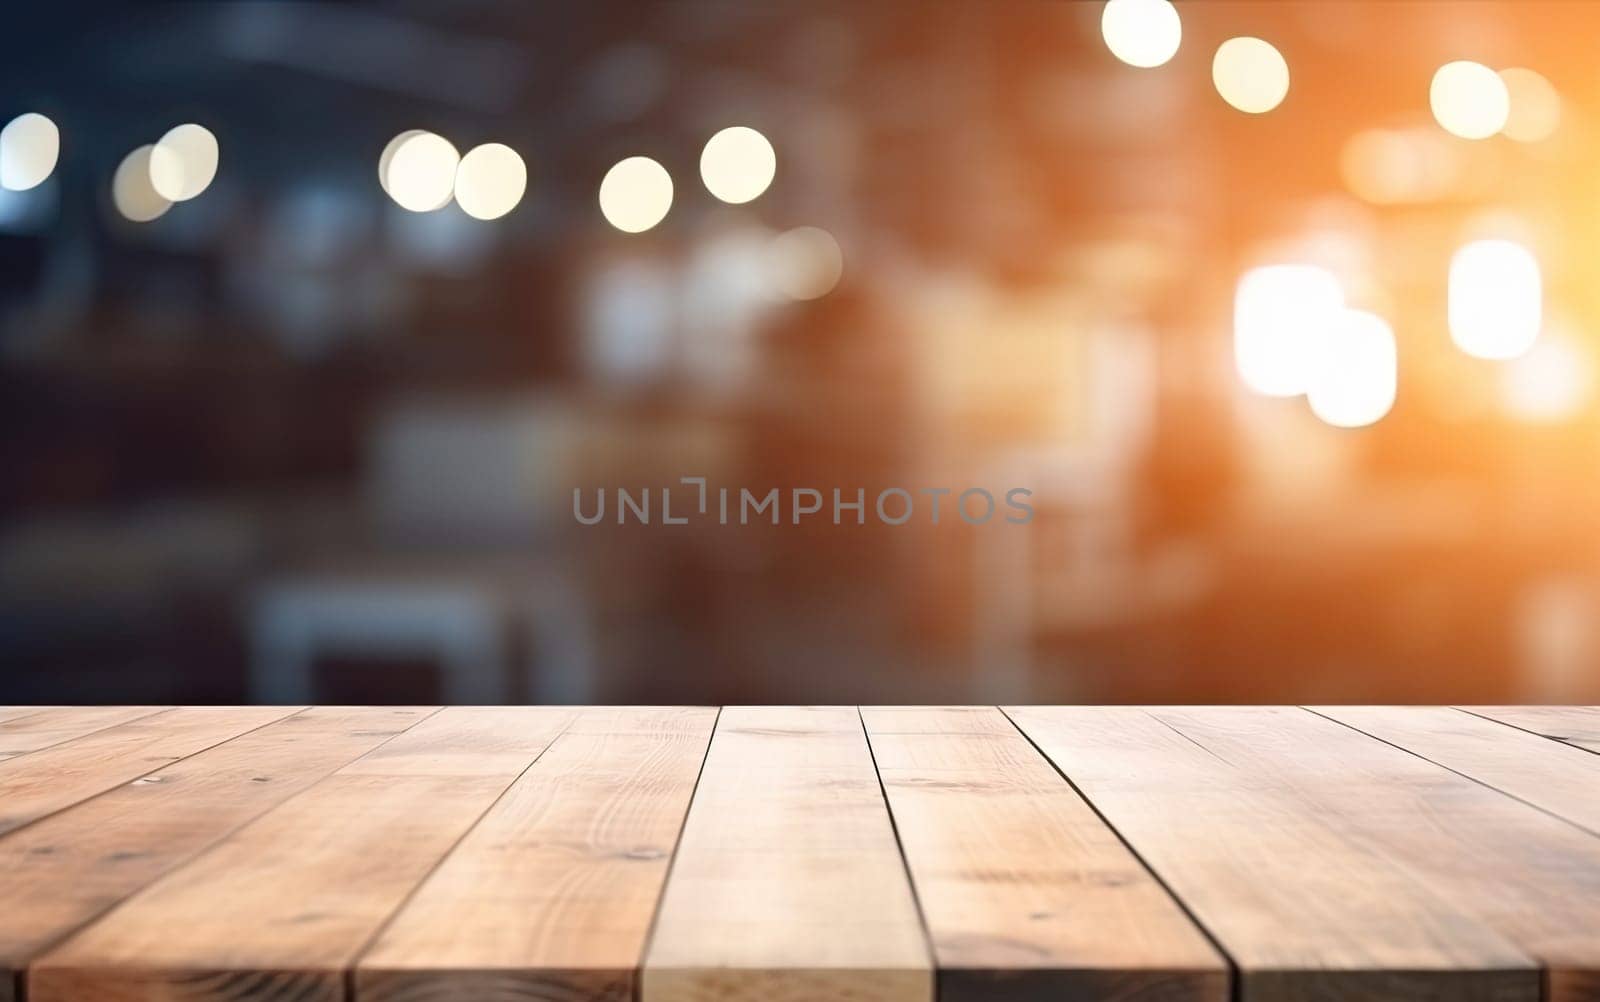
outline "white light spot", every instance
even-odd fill
[[[623,232],[636,233],[647,231],[663,220],[672,206],[673,188],[671,177],[662,165],[647,157],[634,155],[614,165],[606,174],[599,188],[599,202],[602,213],[610,224]]]
[[[1254,268],[1242,277],[1236,291],[1234,314],[1234,340],[1236,368],[1247,386],[1263,395],[1285,397],[1306,393],[1320,338],[1343,308],[1343,290],[1335,274],[1312,265],[1286,264]]]
[[[145,145],[134,150],[123,159],[113,176],[112,189],[113,201],[119,213],[132,222],[148,222],[164,214],[173,203],[155,190],[151,181],[150,162],[154,145]]]
[[[1213,60],[1212,75],[1216,90],[1228,104],[1241,111],[1254,114],[1264,113],[1278,106],[1288,93],[1290,81],[1288,65],[1279,51],[1268,42],[1252,37],[1238,37],[1227,40],[1219,47]]]
[[[1445,130],[1458,137],[1475,140],[1487,138],[1501,131],[1507,123],[1510,99],[1506,84],[1499,74],[1483,64],[1469,61],[1456,61],[1443,65],[1434,75],[1430,88],[1430,104],[1434,117]]]
[[[1539,263],[1530,251],[1513,241],[1493,239],[1473,242],[1459,249],[1451,261],[1448,285],[1448,323],[1452,339],[1465,353],[1482,359],[1513,359],[1527,352],[1537,339],[1542,323],[1542,281]]]
[[[219,149],[215,136],[203,126],[189,122],[171,129],[156,143],[150,156],[150,178],[154,190],[167,200],[173,202],[189,200],[201,194],[212,182],[218,169]]]
[[[1322,333],[1311,371],[1307,392],[1308,402],[1314,414],[1325,423],[1340,428],[1356,428],[1371,425],[1386,415],[1393,406],[1397,387],[1397,349],[1392,329],[1382,318],[1367,312],[1345,309],[1338,312]]]
[[[424,131],[406,138],[394,151],[389,160],[386,174],[388,193],[401,207],[414,212],[425,212],[439,209],[448,204],[453,196],[456,173],[460,158],[454,146],[444,138],[434,133]]]
[[[379,158],[378,173],[380,184],[385,193],[389,192],[388,170],[394,154],[406,141],[423,134],[427,130],[417,129],[411,129],[400,133],[391,139],[386,145]]]
[[[1141,68],[1152,68],[1168,62],[1177,52],[1181,43],[1182,31],[1181,18],[1170,0],[1108,0],[1102,12],[1101,27],[1103,37],[1112,54],[1124,63]]]
[[[60,144],[59,130],[52,120],[41,114],[27,113],[16,117],[0,131],[0,186],[15,191],[28,190],[42,183],[53,171],[58,161]]]
[[[749,203],[768,189],[775,175],[776,157],[770,142],[757,130],[742,126],[733,126],[719,131],[705,145],[700,160],[701,176],[708,190],[720,200],[732,204]]]
[[[476,146],[462,158],[457,171],[454,190],[456,201],[467,214],[481,220],[491,220],[507,214],[519,203],[526,189],[527,171],[523,160],[514,150],[502,144],[493,143]]]

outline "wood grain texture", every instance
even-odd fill
[[[0,720],[0,756],[8,758],[49,747],[119,724],[133,721],[172,708],[168,707],[93,707],[7,708],[18,711]]]
[[[631,1000],[649,929],[717,715],[713,708],[587,709],[516,782],[422,886],[358,964],[356,997],[363,1002],[531,1002],[535,1000]]]
[[[402,708],[333,708],[314,708],[267,725],[42,820],[0,840],[0,952],[0,978],[20,975],[28,960],[140,888],[183,863],[246,822],[423,718],[430,711]]]
[[[1584,706],[1480,706],[1476,707],[1459,707],[1464,711],[1529,731],[1600,755],[1600,707]]]
[[[1416,874],[1439,895],[1485,923],[1545,965],[1553,979],[1549,1002],[1573,1002],[1594,997],[1562,986],[1596,981],[1600,966],[1600,839],[1566,822],[1329,719],[1293,708],[1154,710],[1164,720],[1221,757],[1265,773],[1303,798],[1342,830],[1375,845]]]
[[[642,973],[642,1002],[808,1002],[815,999],[930,1001],[933,989],[929,951],[859,717],[854,707],[728,707],[722,711],[680,841]]]
[[[19,706],[0,706],[0,732],[3,732],[5,723],[38,713],[47,710],[58,710],[67,708],[56,706]]]
[[[331,1002],[344,996],[346,971],[396,908],[522,771],[527,768],[572,719],[572,711],[534,708],[452,708],[441,711],[253,821],[187,866],[157,881],[30,966],[28,981],[30,1002],[161,1000],[250,1000],[254,1002]]]
[[[300,707],[195,708],[153,713],[0,762],[0,834],[12,831],[40,818],[169,765],[181,759],[298,711]]]
[[[1437,887],[1391,857],[1387,848],[1350,830],[1321,805],[1303,798],[1293,783],[1246,757],[1229,757],[1175,727],[1160,710],[1100,707],[1006,708],[1007,713],[1077,786],[1205,926],[1238,966],[1241,999],[1258,1000],[1538,1000],[1541,980],[1536,962],[1486,921],[1441,895]],[[1323,781],[1357,793],[1360,789],[1324,762]]]
[[[1447,707],[1351,707],[1312,707],[1314,711],[1475,780],[1600,835],[1600,755]]]
[[[819,1000],[1221,999],[1230,973],[1204,932],[1232,959],[1241,1001],[1507,1000],[1600,1001],[1600,756],[1580,746],[1594,737],[1595,708],[1020,708],[936,707],[684,708],[317,708],[33,708],[0,708],[0,741],[20,750],[0,765],[0,928],[0,1002],[27,986],[30,1002],[229,1000],[236,1002],[493,1002]]]
[[[1000,712],[993,708],[863,708],[862,715],[936,955],[940,1002],[984,1002],[988,1000],[1226,1000],[1229,996],[1229,968],[1193,923],[1095,813]]]

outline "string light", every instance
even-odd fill
[[[1307,392],[1318,341],[1327,325],[1343,308],[1343,290],[1336,276],[1325,269],[1311,265],[1287,264],[1254,268],[1241,277],[1235,295],[1234,322],[1235,361],[1238,373],[1247,386],[1261,394],[1279,397],[1295,396]]]
[[[389,158],[386,174],[388,192],[395,202],[409,211],[422,212],[437,210],[448,204],[453,196],[457,168],[460,162],[459,154],[450,142],[437,134],[425,131],[419,131],[400,142]]]
[[[123,217],[134,222],[147,222],[162,216],[173,204],[153,187],[151,176],[150,163],[154,145],[144,145],[132,151],[122,160],[113,177],[112,188],[113,204]]]
[[[602,213],[610,224],[622,232],[635,233],[647,231],[662,221],[670,210],[673,198],[672,180],[666,169],[650,157],[634,156],[618,162],[606,174],[599,188],[599,202]]]
[[[149,166],[151,184],[155,191],[170,202],[186,201],[199,195],[211,184],[217,172],[219,161],[219,145],[214,135],[202,125],[187,123],[169,130],[152,148]]]
[[[1501,131],[1507,123],[1510,99],[1505,81],[1489,67],[1470,61],[1456,61],[1444,65],[1435,72],[1430,88],[1430,105],[1436,121],[1447,131],[1461,138],[1473,140],[1485,139]]]
[[[1526,354],[1537,339],[1542,321],[1542,280],[1538,261],[1528,249],[1510,240],[1492,239],[1472,242],[1456,251],[1450,266],[1448,285],[1448,323],[1452,339],[1466,354],[1483,359],[1505,360]]]
[[[700,160],[701,176],[708,191],[721,201],[732,204],[742,204],[752,201],[768,189],[775,176],[776,156],[771,144],[764,135],[750,127],[734,126],[718,131],[705,145]]]
[[[1339,428],[1358,428],[1374,424],[1390,411],[1395,400],[1397,385],[1397,353],[1394,335],[1388,323],[1374,314],[1345,308],[1336,312],[1320,335],[1308,375],[1307,398],[1312,412],[1325,423]]]
[[[60,140],[58,128],[51,119],[39,113],[25,113],[15,118],[0,131],[0,186],[13,191],[26,191],[44,182],[55,169],[59,156]]]
[[[391,139],[385,147],[380,156],[378,166],[378,174],[380,185],[386,193],[390,193],[388,176],[389,166],[394,154],[406,141],[423,134],[427,130],[417,129],[411,129],[400,133]]]
[[[1164,64],[1174,57],[1181,44],[1182,32],[1181,18],[1170,0],[1108,0],[1102,12],[1101,27],[1103,38],[1113,55],[1126,64],[1141,68],[1153,68]]]
[[[522,158],[513,150],[503,144],[491,143],[472,148],[461,160],[456,173],[454,193],[456,201],[467,214],[481,220],[491,220],[509,213],[520,201],[526,189],[527,171]]]
[[[1212,70],[1213,82],[1220,96],[1231,106],[1246,113],[1261,114],[1276,108],[1284,99],[1289,89],[1289,71],[1287,63],[1279,51],[1267,41],[1251,37],[1237,37],[1225,41],[1215,53]]]

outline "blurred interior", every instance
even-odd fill
[[[1549,702],[1600,701],[1600,422],[1594,383],[1600,304],[1590,253],[1600,239],[1599,4],[1521,0],[1180,1],[1183,46],[1164,66],[1136,69],[1108,52],[1097,1],[456,2],[169,4],[87,14],[68,5],[26,5],[0,14],[0,122],[33,110],[60,124],[61,161],[44,184],[0,198],[0,702]],[[1397,346],[1398,393],[1380,421],[1332,427],[1296,398],[1253,393],[1235,366],[1234,293],[1251,267],[1309,260],[1338,273],[1351,303],[1386,319]],[[732,487],[1029,487],[1036,515],[1030,524],[579,525],[572,491],[672,485],[685,475]],[[1446,283],[1455,250],[1480,234],[1512,235],[1536,254],[1545,285],[1538,343],[1516,360],[1474,359],[1451,342]],[[468,146],[502,141],[527,161],[527,194],[501,219],[405,210],[386,194],[375,169],[387,142],[416,127]],[[1455,139],[1429,113],[1430,78],[1455,59],[1536,69],[1561,95],[1559,126],[1535,141]],[[221,166],[208,191],[140,224],[118,214],[110,179],[129,151],[190,120],[218,136]],[[1212,53],[1239,34],[1272,40],[1292,72],[1287,100],[1265,115],[1237,112],[1212,87]],[[745,205],[723,205],[700,182],[701,146],[729,124],[757,128],[777,151],[771,188]],[[595,195],[609,166],[632,154],[654,157],[674,179],[671,213],[642,234],[609,226]],[[797,226],[832,234],[844,268],[798,296],[771,248]]]

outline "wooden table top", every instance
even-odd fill
[[[0,933],[0,1000],[469,1001],[916,1000],[1600,1000],[1600,708],[754,707],[304,708],[0,707]]]

